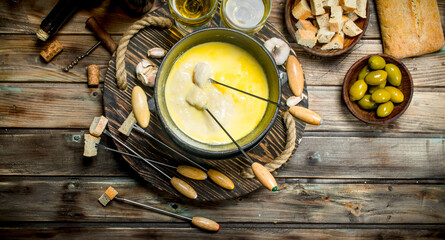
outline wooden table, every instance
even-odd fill
[[[370,22],[365,35],[352,51],[339,57],[324,59],[307,55],[295,42],[291,44],[297,53],[306,74],[310,99],[309,107],[324,116],[325,124],[319,127],[307,126],[303,140],[294,157],[278,172],[277,179],[282,188],[279,192],[269,192],[265,188],[234,200],[202,204],[178,199],[159,191],[142,180],[127,165],[119,155],[102,152],[97,159],[87,160],[82,157],[83,136],[94,116],[103,115],[102,88],[87,88],[85,67],[90,64],[99,64],[103,80],[110,55],[103,47],[99,48],[67,74],[60,70],[97,41],[85,25],[85,20],[93,13],[117,41],[128,26],[137,19],[127,16],[112,3],[106,1],[97,7],[78,12],[61,30],[55,38],[64,45],[64,51],[49,63],[44,63],[38,56],[47,43],[38,43],[34,34],[41,21],[55,4],[57,0],[39,1],[22,1],[14,5],[11,1],[0,1],[0,237],[9,239],[42,238],[112,239],[123,238],[168,238],[189,239],[263,238],[267,239],[324,238],[445,238],[445,51],[403,60],[414,78],[415,90],[412,102],[405,114],[394,122],[385,126],[367,125],[357,120],[349,113],[341,99],[341,86],[345,73],[354,62],[365,55],[383,52],[374,4],[372,0]],[[206,233],[179,220],[115,202],[104,208],[96,200],[110,184],[124,196],[171,211],[189,216],[197,215],[211,218],[221,223],[222,229],[216,234]],[[284,26],[283,16],[284,0],[274,0],[272,15],[269,20],[291,40]],[[445,25],[445,2],[438,1],[444,27]],[[166,3],[156,2],[155,8]]]

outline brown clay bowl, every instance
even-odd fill
[[[370,124],[385,124],[390,122],[398,118],[405,112],[409,105],[411,101],[413,94],[413,81],[411,75],[405,65],[399,60],[391,56],[383,54],[374,54],[363,57],[354,64],[351,67],[346,74],[344,82],[342,91],[343,99],[346,105],[349,110],[355,117],[364,122]],[[394,109],[392,113],[388,116],[384,118],[377,117],[375,109],[369,111],[361,109],[356,102],[351,101],[349,98],[349,90],[352,85],[357,79],[360,70],[368,64],[368,59],[374,55],[378,55],[384,58],[387,64],[391,63],[397,66],[400,70],[402,74],[402,78],[401,85],[397,88],[401,90],[404,96],[404,101],[398,104],[394,104]]]
[[[369,19],[369,6],[370,2],[368,2],[367,7],[367,19],[359,18],[354,23],[364,31],[362,33],[352,38],[345,36],[344,43],[344,48],[335,50],[321,50],[322,44],[318,43],[312,48],[305,47],[300,45],[305,51],[311,54],[318,56],[324,57],[328,57],[340,55],[352,49],[359,41],[361,39],[367,28]],[[293,17],[292,12],[293,7],[297,5],[301,0],[286,0],[285,9],[285,21],[286,27],[291,36],[296,41],[295,33],[297,29],[295,25],[298,21]],[[308,1],[309,5],[311,3]]]

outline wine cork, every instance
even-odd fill
[[[96,65],[89,65],[87,69],[88,69],[88,86],[91,87],[97,87],[99,84],[99,67]]]
[[[45,50],[41,51],[40,56],[47,62],[51,61],[55,56],[63,50],[63,47],[61,43],[56,40],[49,45],[48,46]]]

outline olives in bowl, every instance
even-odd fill
[[[374,54],[364,57],[351,66],[346,75],[343,86],[343,98],[349,111],[361,121],[371,124],[384,124],[396,119],[405,112],[409,105],[413,94],[413,83],[411,75],[405,65],[399,60],[391,56],[383,54]]]

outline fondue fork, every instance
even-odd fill
[[[220,172],[214,169],[207,169],[200,165],[196,162],[177,151],[166,144],[149,133],[137,124],[135,124],[134,127],[135,130],[149,137],[168,149],[172,152],[196,166],[206,172],[207,174],[213,182],[222,187],[226,189],[230,190],[234,189],[234,185],[233,183],[227,176]]]
[[[146,163],[170,180],[171,185],[179,192],[183,195],[191,199],[195,199],[197,198],[197,194],[195,190],[186,182],[176,177],[172,177],[168,175],[164,172],[155,166],[151,163],[147,161],[136,152],[116,137],[114,136],[106,130],[105,129],[104,134],[112,138],[127,149],[128,150],[137,156],[141,159]]]
[[[247,92],[228,85],[222,83],[215,80],[211,78],[209,78],[210,83],[214,83],[231,89],[248,95],[267,102],[275,105],[283,109],[284,109],[288,110],[291,114],[291,115],[300,120],[309,124],[316,125],[321,125],[323,121],[323,120],[320,115],[311,110],[308,109],[303,107],[297,106],[295,106],[289,107],[280,103],[275,102]]]
[[[272,191],[277,191],[277,184],[275,179],[269,171],[262,165],[258,163],[253,161],[247,154],[239,145],[228,132],[216,118],[208,109],[205,105],[204,108],[227,135],[242,153],[249,161],[251,163],[251,167],[254,173],[257,178],[262,184],[264,186],[268,189]]]
[[[198,180],[203,180],[207,179],[207,174],[201,170],[194,167],[184,165],[174,166],[160,162],[150,159],[142,157],[132,154],[125,152],[120,151],[112,148],[107,147],[101,144],[97,144],[97,146],[105,150],[114,152],[140,159],[166,167],[175,169],[175,170],[183,176],[191,179]]]

